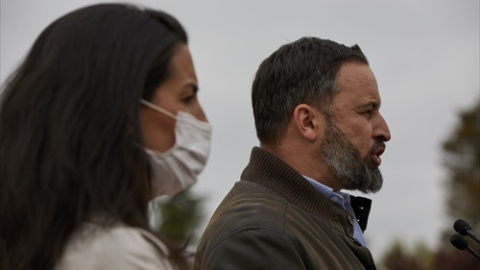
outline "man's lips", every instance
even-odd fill
[[[384,153],[385,149],[385,147],[383,146],[376,148],[376,149],[371,156],[373,162],[376,166],[380,166],[381,162],[381,160],[380,156]]]

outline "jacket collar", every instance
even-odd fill
[[[366,230],[370,211],[372,202],[370,199],[358,196],[356,196],[350,195],[351,205],[354,212],[359,225],[363,232]]]
[[[284,162],[272,154],[258,147],[253,147],[251,155],[250,162],[244,170],[240,179],[262,185],[274,191],[285,198],[292,203],[312,214],[331,221],[332,216],[334,221],[332,225],[343,231],[344,224],[348,223],[348,213],[343,209],[330,200],[324,197],[300,174]],[[363,232],[366,229],[371,205],[371,200],[366,198],[351,196],[351,204]]]

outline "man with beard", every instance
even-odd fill
[[[348,47],[329,40],[307,37],[282,46],[261,64],[255,78],[252,89],[252,101],[257,135],[261,146],[253,148],[250,161],[237,182],[213,215],[200,241],[195,258],[195,269],[356,269],[375,269],[375,264],[363,236],[370,208],[370,200],[350,195],[340,190],[358,190],[365,193],[377,192],[382,186],[382,176],[378,168],[381,163],[380,155],[385,151],[385,142],[390,140],[390,131],[379,111],[381,102],[376,81],[365,56],[357,45]]]

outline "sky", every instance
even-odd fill
[[[379,193],[365,195],[374,201],[365,238],[375,257],[381,254],[394,239],[401,239],[409,243],[423,241],[431,246],[451,244],[438,242],[439,233],[455,220],[446,217],[444,180],[448,177],[442,165],[442,143],[451,133],[456,123],[458,113],[470,107],[480,99],[479,21],[480,5],[478,0],[408,0],[398,1],[364,0],[323,1],[253,0],[219,0],[189,1],[131,0],[132,3],[166,11],[179,19],[189,34],[189,42],[200,86],[199,99],[214,129],[212,148],[207,167],[193,188],[194,192],[205,197],[205,223],[223,198],[239,178],[248,161],[252,147],[257,146],[250,96],[251,86],[255,72],[262,61],[282,45],[306,36],[313,36],[330,39],[349,46],[358,44],[365,53],[376,76],[382,101],[381,111],[390,127],[392,137],[382,158],[381,170],[384,176],[384,186]],[[2,83],[8,75],[21,61],[41,31],[55,19],[74,9],[101,2],[90,0],[1,0],[0,64],[0,79]]]

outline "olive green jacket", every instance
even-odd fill
[[[353,238],[353,217],[345,210],[330,200],[325,198],[302,176],[282,161],[260,148],[254,147],[251,158],[241,177],[220,205],[212,217],[198,245],[194,269],[212,270],[223,269],[233,270],[240,269],[293,269],[331,270],[348,269],[356,270],[363,269],[376,269],[370,251]]]

